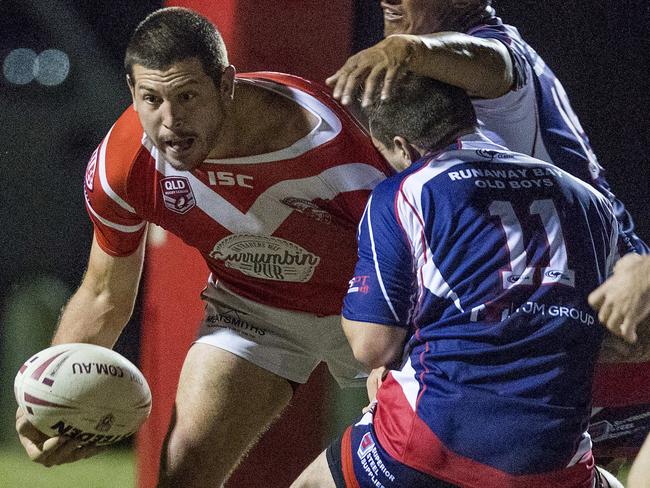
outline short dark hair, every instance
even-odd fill
[[[227,51],[221,35],[215,25],[199,14],[189,9],[178,7],[171,7],[158,10],[147,16],[136,28],[127,46],[124,63],[127,74],[131,77],[134,63],[149,69],[163,70],[178,62],[192,58],[197,58],[201,63],[205,73],[213,79],[215,86],[219,86],[223,70],[228,66]]]
[[[394,93],[389,99],[377,102],[365,110],[373,137],[389,148],[393,148],[393,137],[402,136],[411,143],[426,149],[438,149],[442,146],[452,142],[454,137],[461,131],[474,128],[477,124],[475,112],[468,96],[463,89],[429,78],[408,74],[399,84]]]

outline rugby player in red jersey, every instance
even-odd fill
[[[202,297],[207,310],[197,339],[187,354],[177,393],[174,418],[162,456],[160,487],[222,486],[242,456],[289,403],[295,385],[306,381],[317,364],[324,361],[341,386],[363,385],[365,373],[354,357],[340,327],[340,308],[356,258],[355,233],[370,190],[391,171],[362,128],[320,86],[293,76],[275,73],[235,74],[219,32],[207,19],[187,9],[169,8],[154,12],[137,27],[126,50],[125,65],[133,103],[110,130],[88,163],[84,191],[87,208],[95,229],[87,270],[82,282],[62,314],[53,343],[86,342],[112,347],[132,312],[143,264],[147,223],[156,223],[201,252],[212,273]],[[18,411],[17,430],[30,459],[50,467],[94,454],[94,448],[77,446],[73,439],[43,438]],[[246,320],[227,320],[233,310]]]

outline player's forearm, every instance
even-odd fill
[[[513,82],[513,70],[512,61],[507,48],[498,41],[490,39],[482,39],[460,33],[450,32],[439,33],[417,36],[419,40],[409,61],[409,69],[418,75],[430,77],[449,84],[463,88],[470,96],[484,98],[495,98],[503,95],[511,89]]]
[[[82,285],[73,296],[64,309],[56,332],[53,339],[52,344],[79,342],[91,343],[111,348],[113,346],[130,317],[133,309],[133,302],[120,303],[117,299],[106,292],[97,293]]]

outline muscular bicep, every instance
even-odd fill
[[[371,369],[390,365],[401,358],[407,333],[406,329],[400,327],[350,320],[342,316],[342,326],[345,334],[350,344],[356,359],[366,366]]]

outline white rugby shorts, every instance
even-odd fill
[[[305,383],[312,372],[321,361],[326,363],[330,372],[341,387],[363,387],[367,376],[362,365],[356,361],[342,329],[340,315],[320,317],[313,314],[276,308],[260,304],[229,291],[220,283],[209,282],[201,296],[205,304],[205,311],[196,342],[221,348],[279,376],[298,383]]]

